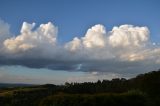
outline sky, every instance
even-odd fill
[[[12,1],[6,0],[0,0],[0,75],[0,82],[5,83],[21,83],[42,84],[47,83],[62,84],[67,81],[72,82],[97,81],[99,79],[110,79],[120,77],[130,78],[142,73],[159,69],[160,61],[160,15],[159,11],[160,9],[160,0],[83,0],[16,0]]]

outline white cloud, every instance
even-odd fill
[[[160,51],[160,47],[158,46],[152,45],[151,41],[150,40],[150,32],[148,28],[146,27],[141,27],[130,25],[122,25],[118,27],[114,27],[111,31],[106,31],[104,26],[102,25],[96,25],[94,26],[88,30],[84,37],[80,38],[75,37],[74,39],[66,44],[65,47],[70,50],[71,54],[76,53],[76,57],[80,57],[81,59],[85,58],[85,60],[91,60],[91,63],[87,63],[90,68],[97,69],[98,71],[97,65],[96,65],[98,60],[100,66],[102,66],[98,68],[104,71],[105,70],[113,70],[111,71],[118,70],[122,70],[118,68],[121,67],[123,71],[124,70],[146,70],[150,69],[153,70],[159,68],[158,66],[160,59],[160,54],[159,56]],[[145,64],[149,68],[141,68],[145,66]],[[140,64],[137,66],[134,64],[136,63]],[[95,61],[95,65],[93,62]]]
[[[49,68],[59,70],[63,69],[75,71],[89,71],[94,72],[103,71],[120,73],[129,72],[136,70],[143,70],[141,71],[149,70],[153,70],[159,68],[160,60],[160,48],[158,45],[154,45],[150,40],[150,30],[146,27],[141,27],[130,25],[122,25],[118,27],[113,27],[112,31],[106,31],[106,28],[102,25],[99,24],[94,26],[87,30],[86,34],[82,38],[75,37],[71,42],[67,42],[63,45],[58,44],[57,35],[58,31],[57,27],[50,22],[46,24],[41,24],[39,27],[35,28],[35,23],[30,24],[26,22],[24,22],[21,29],[20,34],[14,37],[7,38],[10,34],[9,29],[9,25],[2,22],[0,24],[0,28],[4,26],[0,31],[1,36],[5,37],[5,39],[1,41],[1,48],[5,48],[6,54],[0,53],[1,57],[8,57],[0,59],[0,64],[11,65],[23,65],[28,67],[41,68]]]
[[[105,37],[106,33],[105,28],[103,25],[98,25],[100,24],[96,25],[89,29],[88,30],[85,36],[85,37],[82,38],[83,42],[83,45],[87,48],[94,48],[95,46],[98,47],[104,47],[105,45]]]
[[[85,36],[80,39],[76,37],[73,39],[74,40],[66,44],[66,48],[67,47],[72,50],[75,50],[81,48],[89,48],[100,47],[100,48],[105,46],[106,32],[105,27],[103,25],[97,24],[99,25],[96,25],[92,27],[89,29],[88,30]]]
[[[95,25],[87,31],[86,35],[80,39],[76,37],[71,41],[67,43],[65,47],[69,49],[73,52],[80,50],[84,52],[85,50],[85,54],[87,54],[93,59],[104,59],[111,59],[115,58],[125,60],[128,58],[128,60],[134,61],[137,60],[142,60],[144,59],[142,55],[139,52],[142,52],[149,42],[149,31],[147,27],[135,27],[132,25],[122,25],[118,27],[115,27],[112,29],[113,30],[108,32],[104,29],[106,28],[102,25]]]
[[[48,47],[52,47],[52,46],[54,47],[56,43],[56,39],[58,31],[57,27],[56,27],[50,22],[49,22],[46,24],[41,24],[37,29],[33,30],[31,30],[35,27],[35,23],[30,24],[26,22],[24,22],[21,29],[21,34],[15,37],[9,38],[11,39],[7,39],[4,41],[4,45],[9,52],[14,52],[14,53],[22,51],[25,51],[33,48],[37,48],[45,50],[46,46],[48,49]]]
[[[147,27],[135,27],[132,25],[122,25],[119,27],[114,27],[110,33],[109,40],[109,44],[114,47],[121,46],[126,47],[130,47],[132,48],[136,46],[137,47],[144,46],[147,42],[149,38],[149,31]]]
[[[88,30],[85,36],[80,39],[79,39],[76,37],[70,42],[65,45],[68,46],[73,50],[81,48],[82,45],[84,49],[85,48],[94,48],[96,47],[103,48],[107,46],[112,46],[112,48],[117,47],[123,47],[128,48],[132,46],[133,47],[145,46],[145,44],[147,44],[149,37],[149,31],[147,27],[135,27],[131,25],[122,25],[119,27],[115,27],[111,30],[113,31],[106,32],[105,27],[102,25],[100,25],[98,24],[89,29]]]

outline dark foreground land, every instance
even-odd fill
[[[153,71],[148,73],[139,75],[135,78],[129,79],[127,80],[123,78],[119,79],[113,79],[109,81],[109,80],[98,81],[95,83],[88,82],[82,83],[67,83],[64,85],[54,85],[50,84],[42,85],[29,85],[24,87],[22,86],[18,86],[10,87],[9,85],[5,87],[1,87],[0,90],[0,106],[160,106],[160,71]]]

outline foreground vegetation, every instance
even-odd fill
[[[144,94],[138,91],[131,91],[133,92],[129,92],[120,94],[109,94],[105,93],[99,94],[81,94],[59,94],[48,97],[41,101],[40,106],[135,106],[139,105],[141,106],[145,106],[147,105],[147,101]]]
[[[98,81],[94,83],[90,82],[80,83],[67,83],[64,85],[54,85],[50,84],[34,86],[26,87],[16,87],[10,88],[12,87],[2,88],[0,90],[0,106],[160,106],[160,71],[153,71],[148,73],[139,75],[135,78],[129,79],[127,80],[123,78],[119,79],[119,78],[108,80]]]

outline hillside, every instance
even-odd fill
[[[130,79],[127,80],[123,78],[118,78],[110,80],[108,80],[98,81],[94,83],[90,82],[78,83],[65,83],[65,85],[52,85],[54,84],[38,85],[22,86],[10,87],[12,86],[0,88],[0,106],[87,106],[85,105],[92,106],[106,106],[104,105],[111,106],[159,106],[160,104],[160,71],[153,71],[148,73],[139,75],[137,77]]]

